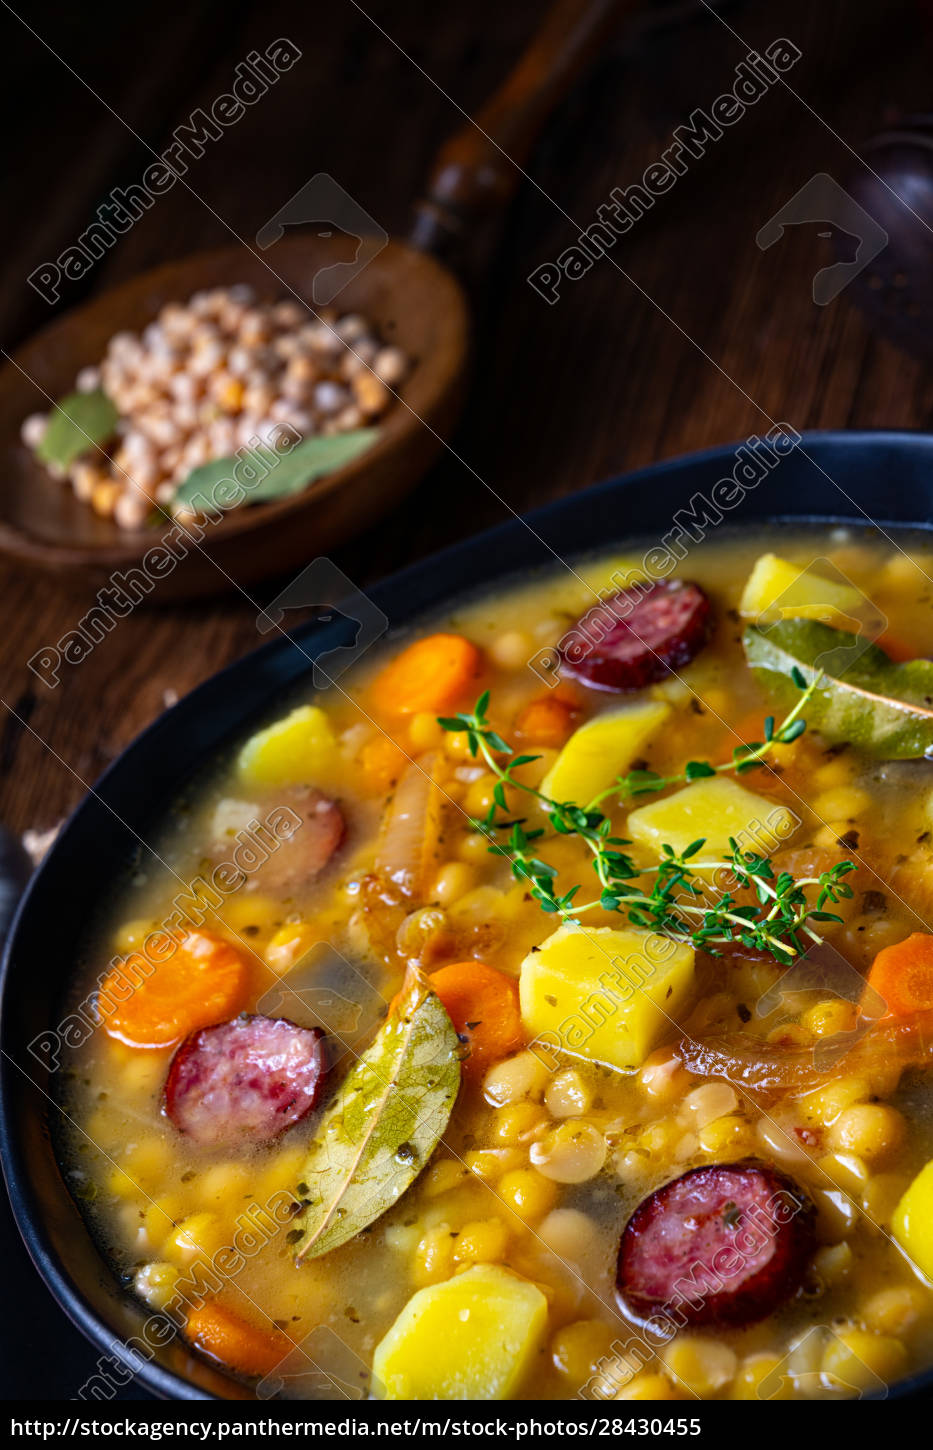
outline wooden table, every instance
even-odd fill
[[[931,27],[920,0],[795,0],[726,4],[721,19],[687,0],[677,25],[627,29],[552,120],[516,199],[492,264],[476,287],[477,363],[471,398],[453,446],[396,516],[343,549],[335,561],[359,585],[507,515],[617,471],[767,429],[770,418],[805,427],[927,427],[933,405],[933,372],[873,337],[845,294],[824,308],[812,302],[811,278],[830,258],[817,227],[795,228],[767,252],[755,245],[758,228],[816,172],[845,181],[857,145],[896,109],[928,108]],[[532,31],[542,0],[477,0],[438,7],[411,0],[332,0],[327,4],[202,0],[197,6],[136,1],[90,23],[81,7],[37,3],[22,11],[39,37],[7,17],[4,70],[17,122],[6,138],[14,171],[7,194],[0,335],[9,349],[50,315],[24,277],[72,242],[114,185],[129,186],[181,122],[228,88],[238,61],[282,35],[297,43],[304,58],[191,166],[190,187],[170,190],[83,279],[64,288],[63,306],[159,262],[230,240],[225,222],[248,238],[317,170],[332,174],[390,232],[401,233],[437,143],[494,88]],[[0,732],[0,819],[17,831],[53,827],[114,755],[175,696],[258,643],[254,607],[235,594],[186,607],[137,609],[53,692],[38,683],[25,661],[74,626],[89,602],[3,570],[2,692],[13,708]],[[605,258],[549,307],[526,282],[527,274],[568,247],[616,186],[628,187],[670,145],[673,128],[733,86],[737,63],[783,34],[804,53],[784,85],[776,85],[721,137]]]
[[[846,180],[855,147],[897,106],[920,111],[928,102],[929,34],[914,0],[765,3],[726,5],[721,19],[691,4],[677,26],[625,32],[552,120],[512,209],[492,265],[477,287],[476,373],[466,416],[452,447],[396,516],[340,551],[336,562],[359,585],[517,510],[632,466],[758,432],[776,418],[798,427],[926,426],[933,401],[932,371],[875,339],[845,294],[825,308],[813,304],[810,279],[829,258],[816,227],[794,228],[765,253],[755,243],[757,229],[816,171]],[[127,187],[151,160],[142,141],[163,149],[175,127],[229,86],[237,61],[283,34],[296,42],[304,58],[190,167],[190,190],[176,184],[87,276],[63,289],[67,305],[159,261],[231,239],[223,221],[248,238],[312,173],[327,170],[389,231],[401,233],[436,144],[491,90],[520,50],[541,7],[535,0],[477,0],[432,12],[417,0],[333,0],[330,5],[241,4],[159,7],[142,0],[89,29],[74,8],[31,6],[28,21],[62,60],[15,20],[7,24],[7,76],[20,95],[0,325],[7,348],[47,318],[49,309],[23,278],[75,239],[115,183]],[[7,714],[0,738],[0,818],[15,830],[53,826],[120,749],[175,695],[259,642],[252,606],[235,594],[187,607],[137,610],[51,692],[26,667],[27,658],[74,626],[88,604],[41,581],[3,574],[2,694],[34,732]],[[762,49],[783,34],[804,53],[784,85],[774,87],[700,159],[605,258],[550,306],[526,283],[527,274],[569,246],[616,186],[627,187],[670,145],[672,129],[730,87],[749,45]]]

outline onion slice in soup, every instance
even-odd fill
[[[772,1043],[744,1033],[717,1034],[701,1040],[682,1039],[675,1050],[688,1071],[701,1077],[720,1077],[749,1090],[764,1093],[806,1093],[844,1072],[898,1074],[909,1068],[921,1068],[933,1065],[933,1008],[905,1018],[885,1017],[838,1055],[831,1052],[831,1040],[821,1040],[822,1052],[815,1051],[817,1044],[809,1048]]]
[[[422,898],[437,867],[441,818],[444,796],[437,782],[439,757],[432,752],[411,763],[400,778],[384,812],[376,857],[376,871],[382,879],[393,884],[408,898]]]

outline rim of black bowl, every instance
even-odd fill
[[[14,1215],[30,1256],[61,1308],[101,1352],[122,1362],[146,1389],[164,1398],[243,1398],[250,1389],[176,1343],[191,1367],[171,1368],[155,1359],[141,1364],[123,1349],[122,1334],[152,1316],[123,1287],[97,1247],[60,1173],[46,1116],[53,1099],[10,1051],[20,1049],[30,1001],[30,937],[55,928],[55,906],[65,886],[72,901],[81,897],[74,878],[100,870],[100,861],[125,866],[132,835],[158,816],[200,764],[242,734],[276,694],[284,693],[312,670],[315,657],[348,643],[347,620],[324,625],[312,622],[261,646],[208,679],[152,723],[118,756],[68,818],[25,892],[10,931],[0,971],[0,1157]],[[366,589],[366,595],[398,626],[462,593],[528,571],[615,547],[671,528],[672,515],[729,474],[741,447],[757,457],[774,455],[763,440],[753,436],[611,478],[450,546]],[[726,525],[823,524],[930,529],[933,512],[933,436],[914,431],[807,432],[777,466],[750,488]],[[57,1208],[83,1237],[84,1284],[61,1248],[62,1230],[49,1224]],[[891,1387],[891,1397],[910,1395],[933,1386],[933,1366]],[[51,1014],[38,1013],[45,1029],[55,1021],[54,1004],[61,1001],[72,963],[66,956],[64,976],[49,992]],[[46,1171],[57,1201],[50,1208],[36,1175],[37,1160]],[[186,770],[170,743],[181,739],[193,740]],[[102,1293],[112,1311],[109,1325],[99,1305]],[[86,1287],[96,1277],[97,1305]],[[100,900],[100,886],[92,883],[91,900]],[[33,1105],[20,1114],[24,1093]]]

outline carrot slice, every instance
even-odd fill
[[[582,712],[576,702],[568,697],[557,694],[549,694],[533,698],[520,712],[515,723],[515,733],[524,742],[535,745],[554,748],[561,747],[574,729],[576,722]]]
[[[277,1367],[293,1347],[292,1341],[282,1332],[270,1324],[268,1328],[261,1328],[249,1322],[216,1300],[208,1300],[200,1307],[191,1311],[186,1322],[186,1337],[197,1349],[235,1370],[248,1375],[266,1375]]]
[[[373,684],[373,700],[380,710],[394,714],[408,714],[442,710],[456,703],[479,674],[481,663],[481,653],[472,642],[457,634],[437,633],[414,642],[384,668]]]
[[[474,960],[449,965],[431,974],[430,982],[448,1013],[457,1032],[469,1044],[469,1054],[463,1062],[463,1071],[468,1080],[480,1079],[490,1065],[520,1048],[524,1040],[519,1003],[518,982],[486,964]]]
[[[875,958],[867,979],[869,984],[885,1001],[891,1015],[904,1016],[933,1007],[933,935],[917,931],[902,941],[882,949]]]
[[[173,1045],[195,1030],[230,1018],[244,1008],[249,988],[249,970],[246,960],[226,939],[205,931],[191,931],[183,937],[172,954],[155,964],[137,953],[112,968],[99,989],[98,1010],[105,1032],[132,1047],[161,1048]]]

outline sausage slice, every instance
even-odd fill
[[[315,787],[293,785],[247,800],[225,798],[216,808],[212,824],[214,838],[210,857],[215,863],[226,862],[242,875],[240,883],[246,891],[259,889],[278,896],[290,897],[299,894],[323,871],[343,841],[346,830],[345,818],[338,804]]]
[[[164,1090],[164,1109],[175,1126],[199,1146],[256,1145],[269,1142],[310,1112],[318,1100],[326,1070],[323,1034],[319,1028],[303,1028],[287,1020],[245,1014],[226,1022],[204,1028],[186,1038],[172,1059]]]
[[[660,581],[643,588],[638,586],[622,591],[589,610],[562,639],[559,652],[565,671],[589,687],[614,692],[631,692],[657,681],[691,661],[708,639],[711,627],[710,601],[697,584],[680,581]]]
[[[689,1171],[656,1191],[639,1205],[622,1233],[616,1281],[621,1299],[642,1318],[668,1307],[677,1321],[698,1325],[744,1325],[766,1317],[797,1291],[814,1246],[814,1206],[795,1182],[779,1171],[751,1159],[726,1165],[705,1166]]]

